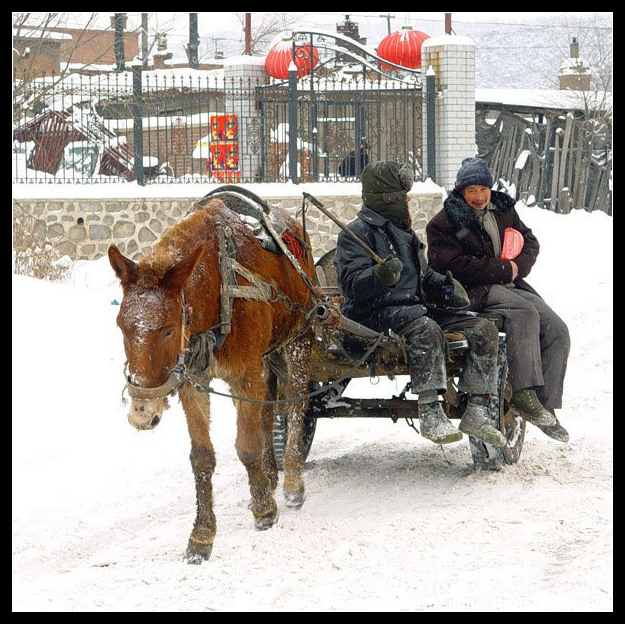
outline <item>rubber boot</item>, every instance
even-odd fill
[[[495,428],[490,417],[488,408],[484,400],[471,397],[468,402],[459,426],[460,431],[477,439],[485,443],[500,447],[506,446],[506,439],[502,432]]]
[[[529,422],[542,429],[545,426],[554,426],[557,421],[554,415],[545,408],[540,402],[535,392],[532,388],[526,388],[513,393],[510,403],[510,407],[515,414],[519,415]]]
[[[427,404],[420,403],[418,407],[418,411],[420,426],[420,432],[422,436],[437,444],[447,444],[461,440],[463,436],[461,432],[453,426],[447,417],[439,401],[435,401]]]

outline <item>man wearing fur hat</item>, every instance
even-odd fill
[[[375,162],[367,165],[361,175],[363,206],[356,218],[346,227],[385,261],[381,265],[360,245],[344,231],[338,235],[336,265],[340,289],[346,301],[343,307],[344,315],[376,331],[391,329],[405,338],[411,382],[411,391],[418,395],[417,403],[421,435],[439,445],[461,440],[463,432],[490,444],[503,447],[507,440],[492,424],[487,407],[490,395],[497,392],[497,369],[498,333],[493,322],[474,316],[463,316],[453,311],[469,304],[464,288],[449,273],[441,274],[431,269],[426,262],[423,244],[412,229],[407,193],[413,185],[413,171],[408,165],[392,162]],[[459,379],[459,390],[468,394],[467,407],[457,430],[448,419],[438,398],[447,388],[446,358],[447,345],[444,331],[462,331],[471,345]]]
[[[570,347],[569,331],[564,322],[525,280],[536,261],[539,251],[539,243],[535,235],[521,220],[515,208],[515,201],[505,193],[491,190],[493,178],[485,161],[478,158],[465,158],[458,172],[454,189],[444,203],[443,209],[431,219],[426,228],[429,264],[438,271],[450,270],[467,290],[472,310],[482,313],[495,312],[503,318],[503,330],[506,335],[510,382],[513,390],[511,409],[541,429],[545,434],[559,441],[568,442],[568,433],[555,416],[555,409],[561,409],[564,379]]]

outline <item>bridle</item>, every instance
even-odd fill
[[[125,389],[132,400],[153,400],[163,398],[175,393],[180,387],[188,376],[186,371],[185,358],[188,351],[186,344],[186,328],[188,323],[187,310],[187,306],[183,291],[182,295],[181,346],[177,361],[164,384],[153,387],[144,387],[133,383],[128,370],[128,360],[124,365],[124,375],[126,379]]]
[[[220,259],[222,315],[220,323],[202,333],[211,345],[211,352],[222,344],[231,327],[232,303],[233,298],[247,298],[270,302],[281,299],[285,306],[289,300],[274,287],[270,287],[262,282],[257,276],[238,263],[228,250],[234,249],[230,234],[230,228],[220,222],[214,222],[218,235],[218,246]],[[188,345],[189,339],[186,329],[190,320],[187,315],[187,306],[183,291],[181,346],[177,361],[164,384],[160,386],[146,388],[133,383],[128,372],[128,362],[125,363],[124,370],[126,381],[125,389],[132,400],[154,400],[173,395],[186,382],[196,389],[210,393],[210,388],[195,381],[191,378],[187,369],[186,360],[192,353]],[[309,322],[313,322],[318,309],[317,292],[297,261],[276,233],[268,219],[264,219],[265,224],[286,256],[293,265],[308,289],[312,292],[314,304],[310,310],[301,309],[309,318]],[[238,286],[234,274],[239,272],[249,282],[251,286]],[[280,348],[282,344],[273,346],[271,351]],[[265,404],[283,401],[260,401]],[[271,296],[271,290],[275,291],[276,299]]]

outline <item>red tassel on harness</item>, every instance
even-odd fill
[[[281,235],[281,237],[284,242],[289,250],[299,262],[304,258],[304,250],[303,246],[299,240],[289,232],[285,230]]]

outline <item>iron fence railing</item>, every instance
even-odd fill
[[[410,160],[419,172],[421,160],[421,88],[392,80],[367,79],[360,74],[348,79],[329,76],[300,80],[295,87],[247,78],[224,78],[222,74],[169,75],[157,72],[141,72],[137,67],[134,71],[90,76],[74,74],[62,79],[44,78],[23,83],[14,82],[13,149],[13,181],[19,183],[96,183],[137,180],[141,183],[176,182],[240,182],[311,181],[348,181],[357,179],[368,159]],[[296,153],[294,160],[289,159],[290,146]],[[288,130],[295,125],[295,137]]]

